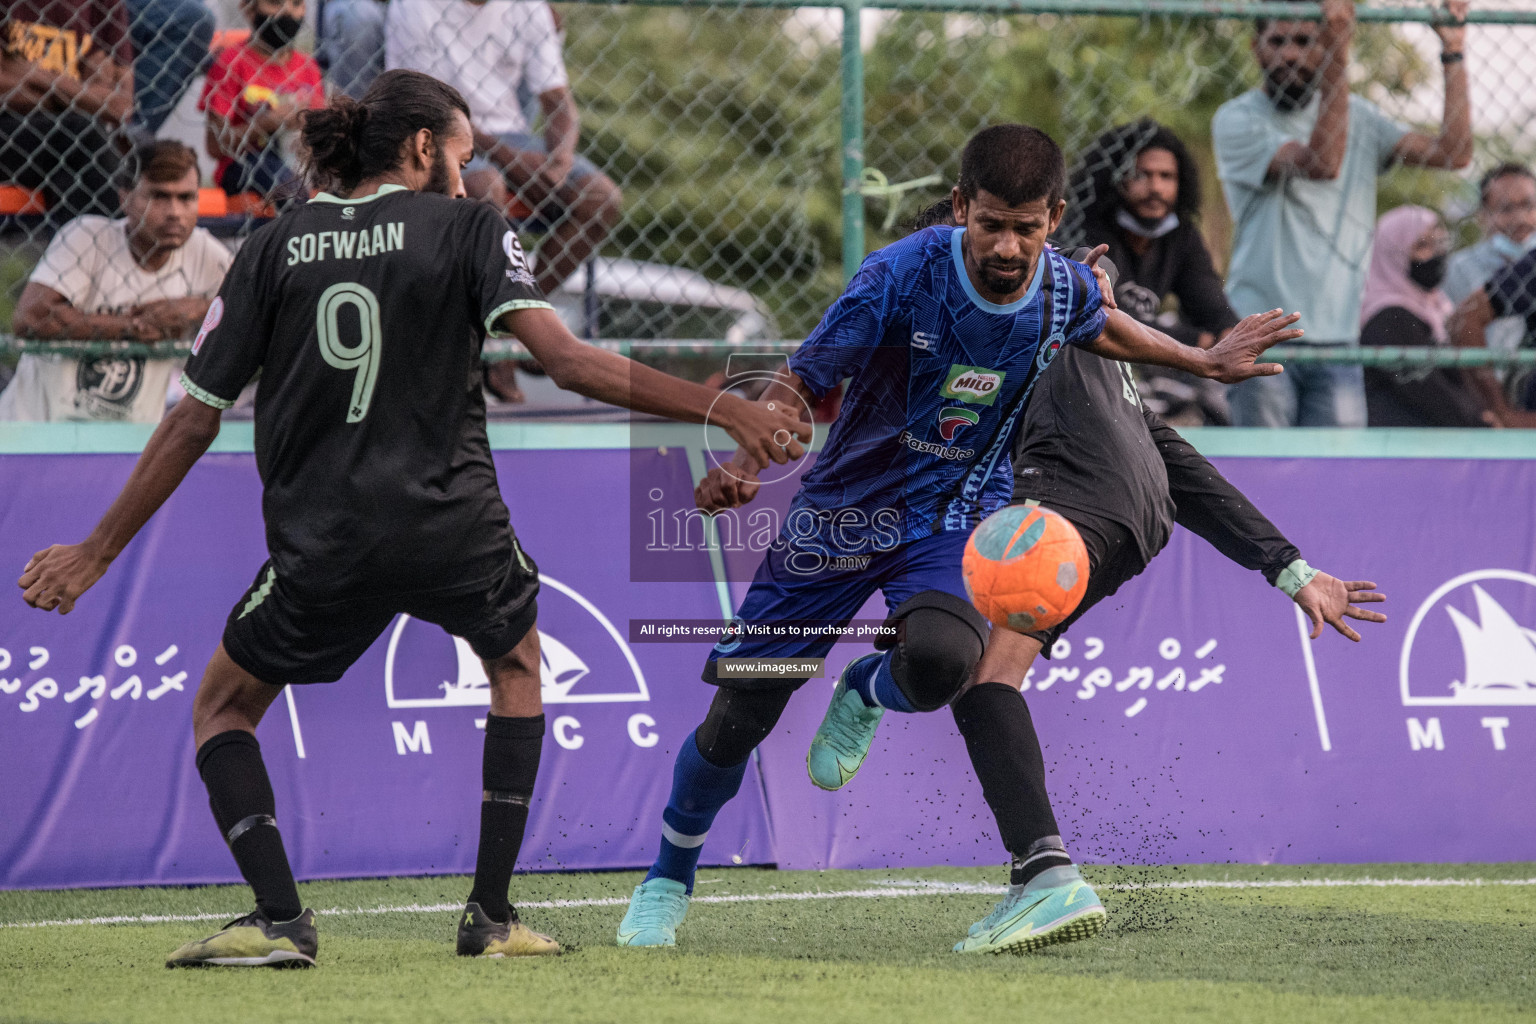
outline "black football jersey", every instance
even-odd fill
[[[1016,494],[1038,498],[1048,506],[1057,505],[1110,518],[1131,530],[1144,557],[1150,559],[1167,543],[1173,526],[1175,510],[1163,461],[1145,418],[1145,413],[1128,365],[1066,346],[1038,380],[1026,411],[1014,462]]]
[[[217,408],[228,408],[256,373],[255,445],[269,550],[279,577],[313,599],[345,600],[350,588],[404,592],[468,589],[504,573],[511,546],[510,518],[499,492],[486,433],[480,364],[482,342],[498,316],[522,308],[548,308],[504,219],[485,204],[386,186],[373,196],[345,200],[324,193],[254,233],[240,251],[198,335],[182,381],[189,395]]]
[[[1263,572],[1270,584],[1300,553],[1260,511],[1181,435],[1142,405],[1129,366],[1066,345],[1038,380],[1028,407],[1014,457],[1014,500],[1036,498],[1044,504],[1104,517],[1119,523],[1131,531],[1143,559],[1149,561],[1168,543],[1175,522],[1197,534],[1241,566]]]

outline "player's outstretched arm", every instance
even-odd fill
[[[1274,345],[1301,337],[1304,332],[1292,326],[1301,318],[1299,313],[1284,314],[1279,309],[1246,317],[1211,349],[1199,349],[1183,345],[1165,334],[1142,324],[1119,309],[1110,311],[1102,334],[1085,347],[1100,356],[1121,361],[1166,366],[1230,384],[1258,376],[1274,375],[1283,371],[1279,364],[1257,362],[1258,357]]]
[[[711,515],[726,509],[739,507],[752,501],[761,486],[757,473],[765,465],[744,448],[740,448],[725,465],[711,469],[695,488],[695,506]],[[757,400],[757,404],[772,408],[777,406],[802,409],[801,422],[810,425],[809,411],[817,397],[797,374],[787,369],[777,374]]]
[[[71,612],[77,599],[100,579],[112,562],[174,491],[183,478],[219,434],[221,411],[189,396],[181,400],[162,421],[143,451],[123,489],[91,534],[81,544],[52,546],[31,556],[18,583],[28,604],[45,611]]]
[[[759,465],[782,463],[799,458],[805,453],[801,441],[809,441],[812,428],[787,407],[778,403],[758,403],[671,376],[616,354],[583,343],[570,334],[553,310],[536,308],[506,313],[498,322],[524,344],[558,386],[613,405],[688,422],[713,424],[725,429]]]
[[[1367,581],[1343,581],[1319,570],[1313,579],[1296,591],[1292,598],[1313,623],[1310,639],[1316,639],[1321,635],[1325,622],[1351,641],[1360,642],[1361,636],[1343,620],[1347,618],[1378,623],[1387,621],[1386,614],[1358,607],[1362,604],[1383,602],[1387,598],[1376,590],[1376,583]]]
[[[1375,583],[1363,581],[1345,582],[1308,567],[1297,549],[1261,511],[1186,440],[1151,411],[1144,411],[1145,420],[1163,461],[1175,507],[1177,523],[1211,543],[1221,553],[1244,568],[1260,571],[1298,604],[1314,623],[1313,639],[1320,635],[1324,622],[1331,624],[1343,635],[1358,643],[1360,636],[1342,620],[1347,617],[1376,622],[1385,621],[1385,615],[1356,606],[1384,601],[1386,596],[1375,592]]]

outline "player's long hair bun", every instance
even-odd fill
[[[302,118],[301,141],[304,167],[312,185],[321,189],[349,192],[361,181],[399,168],[405,141],[424,128],[440,139],[451,133],[455,109],[469,118],[469,107],[459,92],[445,83],[419,72],[397,68],[379,75],[360,102],[340,95],[326,108],[307,112]]]

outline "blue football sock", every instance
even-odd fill
[[[672,791],[663,814],[663,834],[657,858],[645,880],[661,877],[681,882],[692,892],[696,868],[705,839],[717,813],[739,790],[747,768],[747,761],[731,767],[719,767],[706,760],[700,752],[694,734],[690,733],[681,746],[675,764]]]
[[[857,665],[847,675],[848,686],[862,698],[866,706],[873,707],[879,706],[891,711],[914,714],[916,710],[910,703],[895,682],[890,672],[891,652],[886,653]]]

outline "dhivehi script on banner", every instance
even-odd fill
[[[1310,643],[1289,599],[1182,530],[1149,570],[1085,617],[1031,673],[1025,691],[1045,748],[1056,815],[1073,850],[1089,861],[1256,862],[1497,860],[1536,856],[1529,781],[1536,766],[1536,532],[1529,527],[1536,461],[1244,458],[1217,461],[1318,567],[1344,578],[1374,579],[1389,596],[1387,625],[1361,624],[1361,645],[1330,632]],[[253,455],[206,455],[170,502],[69,617],[33,612],[14,594],[0,617],[0,886],[17,887],[235,881],[193,762],[191,699],[228,613],[266,557]],[[709,640],[635,642],[630,619],[720,620],[722,612],[705,531],[677,532],[668,539],[669,581],[631,572],[637,538],[654,522],[687,522],[693,484],[686,451],[679,449],[498,451],[497,466],[516,530],[540,568],[541,672],[548,733],[521,870],[641,867],[653,857],[676,749],[702,718],[713,691],[698,678]],[[277,790],[278,816],[297,874],[306,878],[470,871],[477,832],[481,741],[489,699],[483,671],[463,642],[402,615],[337,684],[289,688],[258,733]],[[819,867],[1000,863],[1005,856],[948,712],[887,716],[860,776],[838,794],[817,791],[804,776],[804,755],[837,671],[869,646],[852,640],[835,646],[825,673],[797,694],[741,792],[713,828],[703,862]],[[43,545],[85,537],[132,467],[133,455],[0,455],[0,564],[19,569]],[[757,553],[726,551],[731,594],[739,600]],[[877,597],[858,618],[884,616]],[[765,509],[789,498],[763,491]]]

